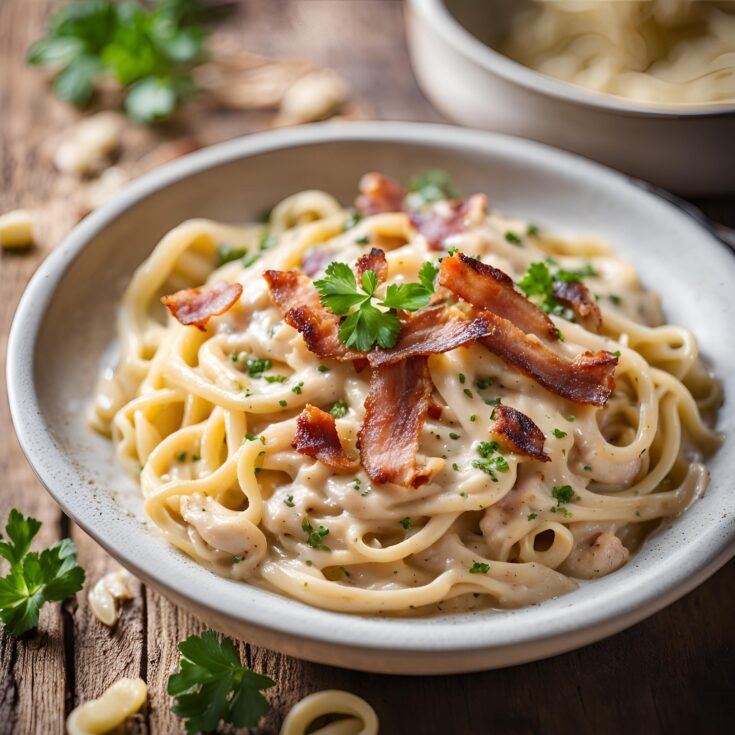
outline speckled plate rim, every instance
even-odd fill
[[[722,116],[735,116],[735,104],[727,102],[683,105],[646,103],[596,92],[540,73],[517,62],[485,44],[459,23],[447,7],[445,0],[406,0],[412,10],[421,14],[447,43],[469,56],[481,67],[506,79],[534,91],[579,105],[611,111],[623,114],[651,117],[679,117],[688,118]]]
[[[425,144],[445,149],[511,156],[524,166],[535,166],[584,178],[607,196],[644,203],[651,216],[670,219],[716,266],[731,283],[735,283],[735,259],[726,247],[690,217],[663,200],[634,186],[626,177],[582,158],[536,143],[500,135],[440,125],[377,123],[321,124],[254,135],[220,144],[184,157],[143,176],[78,225],[44,261],[27,286],[12,324],[7,351],[7,382],[11,414],[22,449],[43,484],[67,514],[126,567],[171,598],[227,631],[244,628],[264,645],[308,659],[353,668],[398,673],[450,673],[510,665],[541,658],[585,645],[624,629],[663,608],[701,583],[735,554],[735,523],[716,521],[682,545],[669,544],[669,556],[643,566],[634,557],[629,566],[635,568],[622,595],[616,574],[593,582],[595,594],[572,594],[521,610],[471,614],[467,616],[451,616],[422,619],[379,618],[341,614],[317,609],[262,589],[220,578],[178,553],[155,559],[149,554],[136,558],[129,551],[128,534],[134,533],[139,546],[155,549],[154,534],[138,524],[118,522],[110,524],[94,513],[76,509],[72,488],[79,483],[79,473],[70,459],[54,443],[45,424],[33,377],[34,345],[55,289],[68,267],[95,236],[133,204],[172,183],[214,166],[267,152],[336,141]],[[735,516],[735,498],[725,497],[722,510]],[[725,469],[734,476],[733,463]]]

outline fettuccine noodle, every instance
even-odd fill
[[[517,61],[544,74],[593,90],[643,102],[689,104],[735,102],[735,3],[700,0],[544,0],[517,17],[508,36],[499,47],[502,52]]]

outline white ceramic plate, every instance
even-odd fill
[[[666,606],[707,578],[735,553],[735,445],[730,438],[710,464],[713,479],[707,493],[681,518],[649,539],[627,566],[564,597],[518,611],[485,612],[417,620],[352,616],[312,608],[276,594],[213,575],[164,542],[141,518],[137,488],[117,467],[111,444],[85,427],[84,413],[101,359],[114,339],[116,303],[131,274],[166,230],[194,215],[239,222],[251,218],[282,197],[304,188],[323,188],[349,202],[361,173],[379,169],[405,180],[412,172],[430,167],[448,168],[465,192],[485,191],[496,209],[521,215],[547,228],[569,233],[594,232],[610,239],[639,270],[646,285],[661,292],[668,318],[692,328],[731,396],[735,391],[735,298],[735,257],[703,228],[673,206],[631,185],[624,177],[574,156],[522,140],[448,127],[397,123],[361,123],[346,125],[318,125],[246,137],[198,152],[147,174],[86,219],[59,245],[35,274],[18,308],[8,345],[8,384],[12,415],[22,447],[43,483],[66,512],[135,575],[221,630],[295,656],[351,668],[398,673],[446,673],[504,666],[549,656],[609,636]],[[722,409],[720,428],[729,436],[735,420],[730,404]]]

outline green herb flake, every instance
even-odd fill
[[[454,432],[450,432],[449,434],[449,438],[453,440],[457,440],[460,439],[460,435],[458,433]]]
[[[476,422],[478,417],[477,416],[476,414],[472,414],[469,418],[470,422]]]
[[[463,392],[465,395],[467,397],[471,399],[473,398],[473,395],[471,390],[467,388],[466,387],[463,391]]]
[[[553,431],[554,436],[559,439],[561,439],[567,436],[567,432],[565,432],[557,428],[556,427]]]
[[[302,389],[304,385],[304,381],[298,381],[291,389],[291,391],[296,394],[300,394],[302,393]]]
[[[324,365],[319,365],[317,368],[318,372],[322,373],[326,373],[330,372],[330,368]]]
[[[410,517],[406,517],[402,519],[401,518],[400,523],[404,530],[408,530],[412,527],[412,523]]]
[[[288,405],[286,400],[282,399],[280,400],[279,401],[279,406],[284,408]]]
[[[328,551],[332,550],[321,540],[329,534],[329,529],[328,529],[322,525],[319,526],[318,530],[314,530],[309,520],[305,519],[302,524],[302,529],[307,535],[307,544],[313,548]]]
[[[187,456],[187,452],[183,451],[178,454],[176,458],[178,462],[182,462],[186,461]]]
[[[509,243],[518,246],[522,245],[522,241],[520,237],[516,233],[509,231],[507,231],[504,236],[505,240]]]
[[[251,377],[258,378],[265,372],[271,369],[272,363],[270,359],[266,358],[251,358],[247,360],[246,365],[248,373]]]
[[[534,512],[528,514],[527,519],[528,521],[532,521],[538,518],[538,514]]]
[[[343,418],[347,414],[349,407],[347,403],[343,400],[339,399],[330,407],[329,412],[334,418]]]
[[[234,248],[225,243],[217,245],[217,266],[219,267],[225,264],[242,258],[247,254],[247,250],[242,248]]]
[[[469,568],[469,573],[474,574],[487,574],[490,569],[490,565],[487,563],[474,561],[472,567]]]
[[[427,204],[446,199],[459,199],[461,195],[450,174],[446,171],[439,169],[431,169],[420,173],[411,178],[407,187],[408,195],[407,199],[409,206],[413,209],[419,209]]]
[[[356,244],[361,245],[369,244],[370,240],[370,236],[369,235],[365,235],[361,237],[356,239],[355,242]]]
[[[539,229],[537,225],[533,224],[529,224],[527,227],[526,231],[526,235],[529,236],[534,237],[538,235],[539,233]]]
[[[270,384],[279,383],[283,383],[288,380],[287,376],[281,375],[263,375],[262,377],[266,382]]]
[[[286,506],[290,508],[293,508],[295,504],[294,505],[293,499],[294,495],[288,495],[286,499],[283,501]]]

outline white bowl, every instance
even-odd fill
[[[646,104],[594,92],[542,75],[504,56],[489,46],[507,33],[512,16],[528,4],[527,0],[406,0],[406,28],[412,62],[419,83],[432,102],[451,120],[468,126],[525,137],[569,150],[684,195],[697,196],[735,193],[735,169],[731,160],[735,135],[735,103],[690,106]]]
[[[146,175],[86,219],[55,249],[33,277],[19,305],[8,344],[8,386],[12,416],[23,449],[44,484],[65,511],[126,567],[150,585],[221,630],[294,656],[351,668],[398,673],[446,673],[504,666],[552,655],[610,635],[650,615],[701,583],[735,553],[735,443],[728,441],[711,463],[712,483],[705,497],[667,528],[654,535],[624,569],[559,598],[525,609],[410,620],[350,615],[316,609],[271,592],[214,575],[163,541],[150,526],[141,523],[138,488],[118,468],[110,442],[88,430],[83,417],[101,358],[115,337],[114,313],[123,287],[160,236],[183,219],[199,215],[238,222],[252,217],[283,196],[305,188],[322,188],[349,202],[361,174],[367,170],[383,170],[405,180],[412,172],[429,167],[447,168],[465,192],[486,191],[493,206],[562,232],[595,232],[611,239],[640,272],[646,284],[661,291],[670,320],[692,327],[731,395],[735,395],[735,343],[732,287],[735,282],[735,257],[703,228],[678,209],[630,184],[624,177],[576,157],[527,141],[444,126],[392,123],[361,123],[346,125],[318,125],[251,136],[197,152]],[[721,415],[721,428],[730,434],[735,416],[727,405]]]

